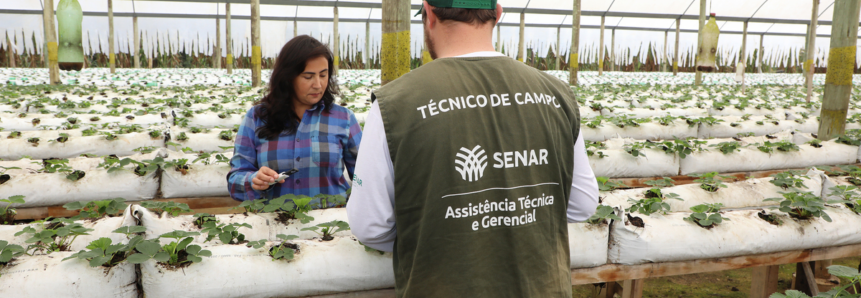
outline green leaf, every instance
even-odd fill
[[[839,265],[832,265],[827,268],[830,275],[831,274],[840,277],[851,279],[858,277],[861,277],[861,273],[857,269]]]
[[[136,250],[148,256],[149,257],[155,256],[161,249],[161,247],[157,241],[153,240],[148,240],[140,243],[136,246]]]
[[[92,267],[97,267],[102,265],[110,261],[112,257],[108,256],[98,256],[100,257],[96,257],[90,260],[89,265]]]
[[[125,226],[112,231],[112,233],[121,233],[126,234],[141,233],[146,231],[146,227],[142,226]]]
[[[130,255],[127,259],[127,261],[132,264],[139,264],[144,262],[150,259],[150,256],[140,253]]]
[[[186,259],[194,263],[198,263],[202,261],[202,258],[198,256],[190,255],[188,255]]]
[[[190,245],[185,249],[188,254],[192,255],[196,255],[201,251],[201,247],[197,245]]]
[[[166,252],[162,251],[160,252],[159,252],[152,258],[156,260],[157,261],[162,262],[166,262],[170,260],[170,254]]]

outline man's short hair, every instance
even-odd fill
[[[483,25],[491,21],[496,22],[497,16],[495,9],[477,9],[455,8],[450,8],[434,7],[433,12],[441,22],[450,21],[455,21],[467,23],[474,25]]]

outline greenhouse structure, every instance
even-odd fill
[[[334,55],[334,75],[340,92],[334,102],[350,110],[363,129],[377,89],[433,61],[425,40],[419,0],[0,0],[0,155],[0,297],[396,297],[392,254],[363,245],[350,230],[345,197],[321,195],[313,199],[293,194],[275,199],[239,202],[231,198],[227,180],[240,128],[249,110],[265,95],[281,48],[295,36],[308,35],[328,45]],[[574,297],[833,297],[861,297],[861,72],[858,29],[861,0],[497,0],[504,10],[493,31],[494,50],[567,83],[577,100],[582,138],[600,190],[598,209],[588,221],[568,224],[571,278]]]

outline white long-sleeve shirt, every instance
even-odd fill
[[[394,171],[380,110],[378,103],[374,101],[368,115],[364,127],[362,141],[357,159],[351,196],[347,206],[348,219],[353,234],[365,245],[383,251],[392,251],[396,235],[394,179]],[[573,150],[574,158],[574,168],[567,213],[568,222],[575,223],[587,220],[595,211],[598,204],[598,186],[587,156],[582,134],[577,137]],[[503,54],[495,52],[478,52],[459,57],[495,56]]]

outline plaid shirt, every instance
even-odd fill
[[[231,169],[227,176],[229,192],[233,199],[243,201],[264,198],[269,199],[287,194],[304,195],[313,197],[319,194],[346,196],[349,185],[344,177],[345,166],[351,178],[354,174],[355,164],[362,133],[360,126],[353,112],[336,104],[327,112],[323,110],[325,104],[321,102],[305,112],[295,134],[282,133],[276,140],[259,139],[255,132],[257,128],[263,126],[263,121],[255,116],[256,106],[249,110],[236,136],[234,154],[231,160]],[[280,184],[275,184],[266,190],[260,191],[252,189],[252,180],[261,166],[266,166],[280,173],[295,168],[299,170]],[[315,199],[311,205],[319,205],[319,199]]]

